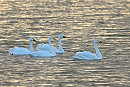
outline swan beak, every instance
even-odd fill
[[[103,42],[99,40],[98,42],[101,43]]]
[[[68,38],[65,36],[63,36],[63,38]]]
[[[34,38],[33,41],[37,42]]]
[[[55,40],[56,40],[54,37],[52,38]]]

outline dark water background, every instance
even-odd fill
[[[130,86],[130,24],[130,4],[129,0],[0,0],[0,86],[13,86],[36,87],[40,86],[45,87],[91,87],[95,86],[104,87],[126,87]],[[48,37],[50,34],[57,38],[59,34],[63,34],[69,38],[62,39],[63,49],[64,47],[65,52],[63,55],[57,54],[57,56],[53,58],[35,58],[28,56],[15,56],[9,55],[8,50],[15,46],[19,46],[29,48],[28,41],[29,37],[33,37],[42,43],[47,43]],[[78,60],[71,57],[78,51],[89,51],[95,53],[93,42],[92,41],[97,38],[103,42],[103,44],[97,44],[100,50],[103,57],[103,60]],[[58,48],[58,41],[52,41],[52,44]],[[38,43],[34,43],[34,47],[36,47]]]

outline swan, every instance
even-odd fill
[[[31,47],[32,41],[38,42],[32,37],[29,38],[30,51],[27,49],[22,47],[18,47],[10,48],[9,51],[10,55],[26,55],[30,54],[33,50]]]
[[[44,51],[39,50],[31,53],[30,55],[33,57],[49,57],[56,56],[56,54],[54,50],[52,49],[51,40],[52,39],[56,39],[51,35],[50,35],[48,40],[49,44],[49,46],[50,52]],[[33,46],[31,45],[32,50],[33,48]]]
[[[61,33],[58,37],[59,47],[59,51],[56,47],[52,46],[52,49],[57,53],[64,53],[64,52],[61,42],[61,38],[65,38],[67,37],[62,34]],[[38,44],[38,45],[35,50],[38,50],[50,52],[49,45],[47,44]]]
[[[76,52],[75,56],[73,56],[73,58],[82,59],[86,59],[90,60],[97,59],[102,59],[102,56],[97,46],[97,43],[103,43],[99,40],[97,39],[94,40],[94,45],[96,52],[97,55],[94,54],[90,52],[85,51],[83,52]]]

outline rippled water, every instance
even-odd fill
[[[92,86],[113,87],[126,87],[130,86],[130,62],[130,26],[130,9],[129,0],[67,0],[1,0],[0,3],[0,65],[0,86],[25,86],[29,87],[33,86],[56,87],[88,87]],[[8,50],[15,46],[19,46],[29,48],[28,41],[29,37],[33,37],[42,43],[47,43],[48,36],[52,35],[57,38],[60,33],[64,34],[68,38],[62,39],[62,42],[65,53],[61,55],[57,54],[55,58],[36,58],[28,56],[15,56],[9,55]],[[89,51],[95,53],[93,42],[92,41],[97,38],[103,42],[103,44],[97,44],[102,54],[103,58],[102,60],[78,60],[71,57],[78,51]],[[54,46],[58,47],[58,41],[51,41]],[[38,43],[34,43],[34,47],[36,47]]]

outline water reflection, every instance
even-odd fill
[[[103,1],[95,0],[97,1],[89,0],[48,0],[31,0],[27,1],[23,0],[18,1],[14,0],[11,1],[5,0],[0,2],[0,46],[0,65],[1,63],[0,72],[0,85],[3,86],[60,86],[58,87],[65,86],[74,86],[79,87],[84,86],[82,87],[91,86],[124,86],[128,87],[130,82],[129,79],[129,63],[128,63],[130,55],[129,52],[129,42],[130,42],[129,38],[130,34],[129,29],[129,9],[128,0],[124,1],[120,0],[116,1],[115,0],[107,1]],[[53,58],[35,58],[28,56],[13,56],[8,54],[8,49],[14,46],[18,46],[22,47],[29,48],[28,41],[29,37],[33,37],[37,39],[40,43],[47,43],[48,36],[53,35],[57,38],[59,34],[63,34],[70,38],[63,39],[62,43],[65,53],[61,55],[57,53],[57,56]],[[102,60],[79,60],[71,57],[78,51],[87,51],[95,53],[93,45],[93,41],[96,37],[104,42],[104,44],[98,46],[102,54],[103,58]],[[58,42],[54,41],[51,44],[58,48]],[[36,47],[38,43],[34,43],[34,47]]]

